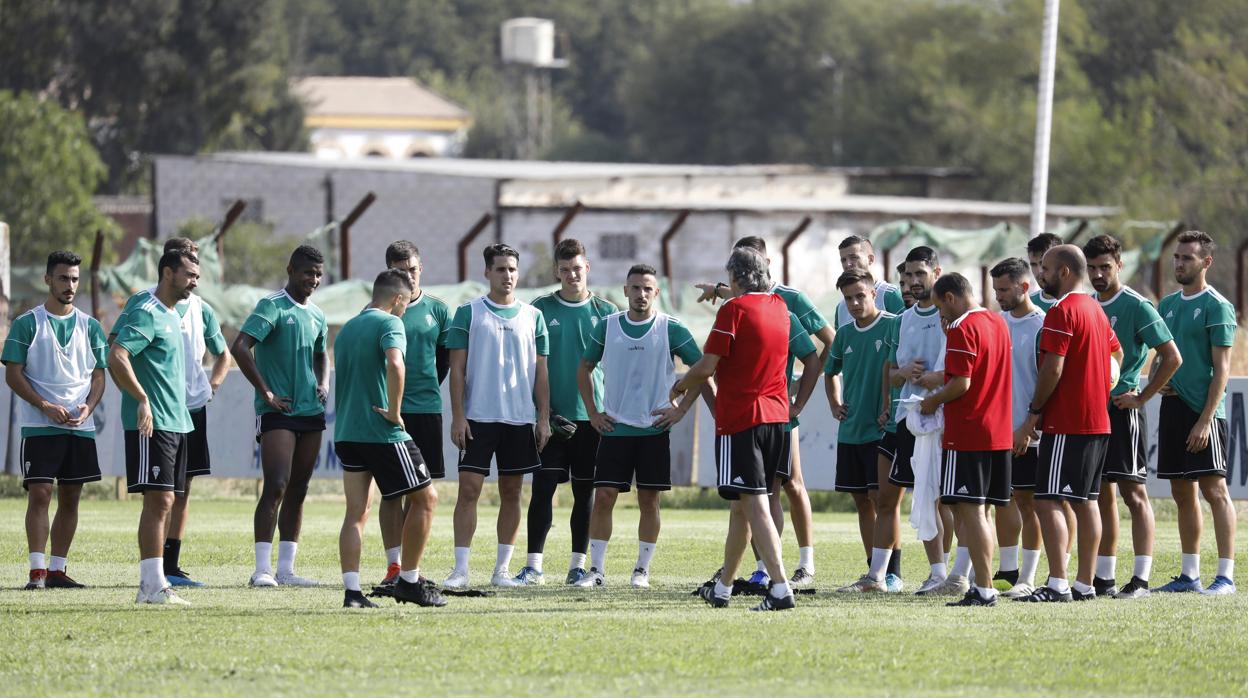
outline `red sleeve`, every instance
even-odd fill
[[[704,353],[717,355],[723,357],[730,356],[731,348],[734,341],[739,319],[738,307],[737,303],[725,303],[718,312],[713,326],[704,347]]]
[[[1046,314],[1041,334],[1039,348],[1042,352],[1055,354],[1063,357],[1067,355],[1073,334],[1070,328],[1070,322],[1069,313],[1063,305],[1059,303]]]
[[[976,357],[978,353],[978,344],[975,333],[966,332],[965,322],[947,331],[946,346],[945,373],[947,377],[954,376],[969,377]]]

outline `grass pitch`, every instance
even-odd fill
[[[183,592],[191,608],[135,607],[138,501],[85,501],[68,571],[90,590],[25,592],[24,500],[0,499],[0,694],[161,694],[444,695],[549,694],[716,695],[1013,694],[1047,695],[1248,694],[1248,593],[1232,597],[1155,595],[1145,600],[1033,605],[1002,601],[995,609],[954,609],[910,594],[861,597],[835,594],[833,587],[856,579],[865,565],[852,514],[817,514],[818,594],[800,597],[797,611],[771,614],[749,614],[754,597],[737,597],[728,610],[712,610],[688,593],[720,564],[726,511],[666,510],[649,592],[626,586],[635,555],[636,509],[618,509],[605,589],[575,590],[562,586],[568,553],[567,510],[558,510],[546,554],[547,586],[503,591],[491,598],[451,598],[444,609],[420,609],[383,600],[381,610],[344,611],[336,552],[342,504],[327,498],[307,503],[298,569],[326,584],[318,589],[250,589],[252,502],[241,499],[194,501],[182,566],[211,586]],[[440,581],[452,564],[450,506],[441,507],[423,573]],[[473,562],[474,584],[485,585],[494,556],[493,509],[482,509]],[[1178,572],[1178,546],[1174,523],[1160,520],[1153,586]],[[370,520],[362,577],[371,584],[385,571],[380,536]],[[904,569],[910,590],[927,575],[922,550],[906,530]],[[1125,520],[1118,577],[1129,576],[1131,557]],[[1204,578],[1213,578],[1212,530],[1206,531]],[[785,534],[790,566],[796,555],[791,534]],[[512,570],[523,564],[523,531]]]

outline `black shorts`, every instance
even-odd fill
[[[498,422],[481,422],[467,420],[472,437],[468,441],[466,449],[460,452],[458,463],[458,471],[475,473],[487,476],[491,473],[491,460],[496,461],[499,476],[522,475],[540,470],[541,462],[537,449],[533,424],[514,425]]]
[[[369,472],[377,484],[383,499],[391,500],[426,487],[431,483],[430,473],[423,462],[421,453],[411,439],[400,442],[384,443],[336,441],[333,447],[344,472]]]
[[[912,462],[916,439],[912,432],[908,428],[905,420],[898,421],[895,439],[895,445],[888,479],[890,483],[896,486],[913,488],[915,479]]]
[[[768,423],[757,425],[733,434],[718,435],[716,439],[717,483],[719,494],[725,499],[734,500],[739,498],[741,494],[760,495],[770,494],[783,453],[783,442],[788,436],[782,423]]]
[[[1036,481],[1039,450],[1038,446],[1028,448],[1023,456],[1012,456],[1011,475],[1012,490],[1034,491],[1036,487]]]
[[[211,466],[207,431],[206,408],[201,408],[190,412],[193,427],[193,431],[187,434],[187,477],[211,475]]]
[[[776,474],[776,478],[780,480],[781,484],[787,483],[792,478],[794,454],[798,451],[799,443],[798,433],[794,430],[785,430],[782,445],[782,452]]]
[[[1147,435],[1147,420],[1144,410],[1125,410],[1110,404],[1108,410],[1111,426],[1111,432],[1102,476],[1104,480],[1112,482],[1125,482],[1146,483],[1148,454]]]
[[[152,491],[171,491],[178,495],[185,492],[188,446],[187,434],[162,431],[154,431],[150,437],[142,437],[137,430],[126,430],[124,434],[127,477],[127,492],[134,493]]]
[[[944,450],[942,459],[940,501],[945,504],[968,503],[987,503],[1003,506],[1009,503],[1011,496],[1011,450],[985,451],[962,451]]]
[[[1110,435],[1071,434],[1067,435],[1042,433],[1036,471],[1035,498],[1079,502],[1097,499]]]
[[[838,443],[836,451],[836,463],[835,490],[839,492],[861,493],[878,488],[878,440],[862,444],[852,444]]]
[[[1196,479],[1200,477],[1214,475],[1227,477],[1227,450],[1228,436],[1227,421],[1222,418],[1215,418],[1212,424],[1209,445],[1199,453],[1188,453],[1186,445],[1188,435],[1199,418],[1199,414],[1193,410],[1178,396],[1163,397],[1160,408],[1157,460],[1158,477],[1162,479]]]
[[[60,434],[28,437],[21,440],[19,461],[23,477],[22,486],[29,490],[29,485],[42,483],[79,484],[101,480],[101,473],[98,462],[95,439],[74,434]]]
[[[256,439],[259,443],[262,434],[276,430],[285,430],[300,434],[314,432],[323,432],[326,427],[325,413],[313,415],[299,416],[286,415],[281,413],[267,412],[257,416],[257,428]]]
[[[600,436],[588,421],[577,421],[575,434],[570,439],[562,439],[552,436],[540,454],[541,470],[556,473],[559,483],[566,482],[570,479],[580,481],[595,481],[595,465],[599,456],[599,446]],[[665,466],[664,473],[668,470]]]
[[[441,479],[445,477],[445,468],[443,456],[443,441],[444,437],[442,415],[438,413],[420,414],[406,413],[401,415],[406,433],[410,436],[423,459],[426,468],[433,479]]]
[[[596,474],[593,486],[614,488],[622,492],[628,492],[635,478],[638,490],[661,490],[671,490],[670,454],[670,437],[668,431],[659,434],[632,436],[607,436],[600,439],[596,455]]]
[[[894,460],[896,453],[898,436],[896,431],[889,431],[885,430],[882,437],[877,446],[877,453],[890,463]]]

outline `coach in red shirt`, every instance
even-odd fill
[[[947,324],[944,388],[924,399],[920,411],[931,415],[943,403],[945,424],[943,435],[944,460],[941,471],[941,502],[953,507],[960,543],[968,547],[975,570],[976,583],[963,598],[947,606],[994,606],[997,594],[991,585],[994,538],[984,505],[1008,506],[1011,495],[1011,451],[1013,443],[1011,342],[1008,328],[998,314],[986,311],[975,302],[970,282],[957,272],[939,277],[933,288],[934,300]]]
[[[768,496],[783,454],[784,428],[790,417],[786,370],[789,334],[789,312],[783,298],[772,293],[766,258],[751,248],[734,249],[727,266],[733,297],[721,306],[704,348],[704,355],[672,389],[673,400],[715,375],[717,387],[715,404],[719,493],[732,502],[724,565],[720,577],[702,586],[698,593],[713,607],[727,607],[731,594],[731,585],[751,537],[774,585],[755,610],[783,610],[795,607],[780,553],[780,540],[769,511]]]
[[[1040,285],[1045,293],[1060,300],[1047,311],[1038,345],[1042,357],[1035,392],[1024,427],[1042,429],[1034,495],[1050,571],[1048,583],[1020,601],[1055,602],[1095,599],[1092,583],[1101,530],[1097,500],[1111,428],[1107,409],[1111,388],[1111,362],[1121,362],[1123,350],[1098,301],[1082,290],[1088,264],[1081,250],[1073,245],[1061,245],[1048,250],[1042,259]],[[1068,502],[1076,514],[1079,558],[1078,577],[1072,586],[1067,581],[1068,530],[1061,503]]]

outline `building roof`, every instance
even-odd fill
[[[309,127],[350,128],[455,130],[471,124],[471,116],[465,109],[409,78],[399,77],[331,77],[315,76],[294,80],[291,90],[308,104],[305,119]]]

